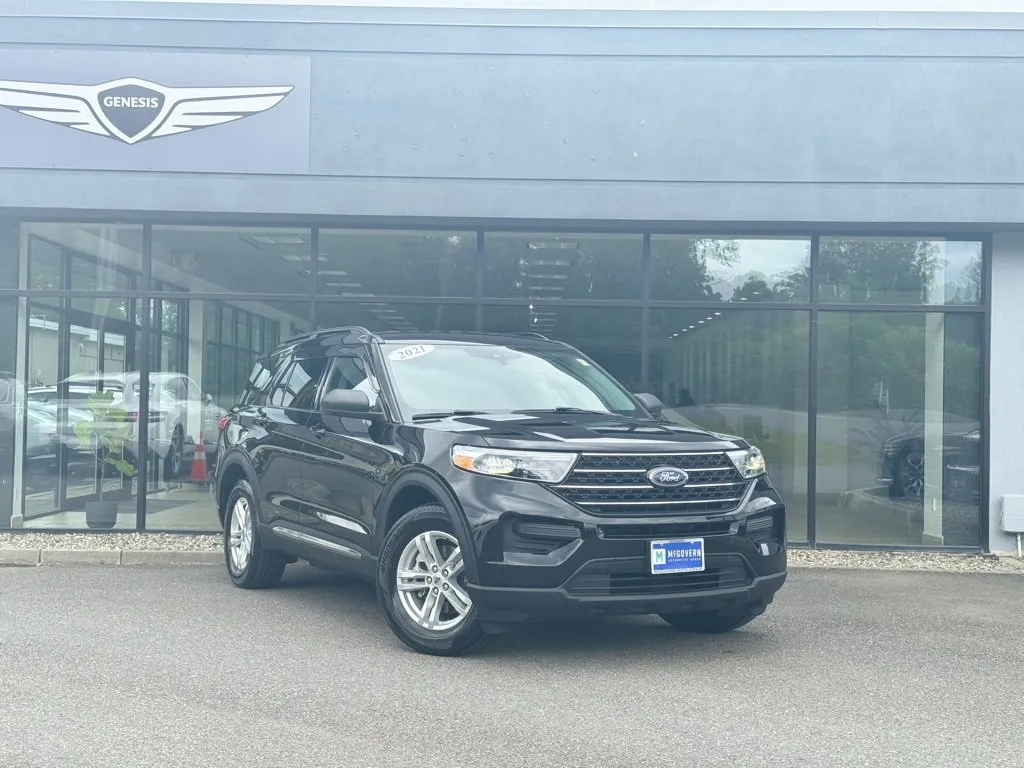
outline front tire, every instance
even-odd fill
[[[683,632],[701,634],[722,634],[730,632],[747,624],[762,614],[766,610],[766,605],[756,605],[737,611],[721,612],[715,611],[668,613],[663,613],[658,615],[675,630]]]
[[[447,511],[441,505],[429,504],[417,508],[400,518],[387,534],[378,564],[377,593],[387,621],[396,636],[415,651],[429,655],[454,656],[466,653],[483,639],[484,634],[479,622],[476,608],[466,590],[463,550]]]
[[[281,579],[286,563],[285,558],[279,553],[266,548],[260,535],[255,494],[249,482],[243,479],[236,484],[229,498],[224,526],[224,554],[227,571],[234,585],[246,589],[264,589],[277,585]]]

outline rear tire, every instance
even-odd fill
[[[286,565],[284,556],[265,547],[260,534],[258,509],[254,491],[247,480],[242,479],[235,486],[229,498],[224,524],[224,549],[225,563],[230,579],[235,586],[246,589],[266,589],[277,585],[280,581]]]
[[[465,589],[464,550],[446,509],[438,504],[427,504],[417,508],[400,518],[387,534],[378,563],[377,593],[387,621],[394,634],[408,646],[419,653],[442,656],[457,656],[466,653],[482,641],[484,634],[474,605]]]
[[[173,433],[170,447],[164,461],[164,475],[165,479],[169,480],[178,478],[183,473],[184,455],[184,435],[183,431],[180,427],[176,427]]]
[[[693,612],[663,613],[658,615],[675,630],[682,632],[704,634],[724,634],[744,626],[762,614],[766,608],[765,604],[749,607],[739,611],[719,612],[715,611]]]

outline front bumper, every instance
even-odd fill
[[[590,514],[538,485],[505,480],[476,481],[472,487],[479,495],[464,507],[476,547],[476,570],[466,586],[483,622],[503,623],[576,617],[741,609],[768,605],[786,580],[785,507],[768,480],[758,481],[739,509],[726,513],[659,515],[636,514],[609,516]],[[705,550],[705,571],[692,573],[655,575],[650,573],[650,541],[703,538]]]
[[[543,589],[486,587],[475,585],[466,586],[478,609],[481,620],[485,622],[501,623],[624,615],[654,614],[699,611],[756,609],[770,603],[787,578],[784,571],[777,574],[755,578],[750,584],[732,588],[662,594],[581,596],[570,594],[565,588]]]

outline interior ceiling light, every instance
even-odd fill
[[[310,262],[311,260],[309,254],[300,254],[291,253],[287,254],[278,254],[281,259],[290,262]],[[321,264],[322,263],[327,261],[326,257],[321,255],[318,260]]]
[[[531,250],[578,250],[578,243],[574,241],[530,241],[527,247]]]
[[[540,279],[541,280],[567,280],[569,276],[563,273],[564,274],[527,274],[525,278],[532,280]]]
[[[717,316],[721,316],[722,313],[720,312],[715,312],[714,315]]]
[[[282,245],[295,245],[306,244],[307,240],[303,236],[296,234],[282,234],[278,235],[244,235],[239,238],[256,248],[262,248],[267,246]]]
[[[343,270],[319,270],[319,275],[324,276],[348,276],[347,271]]]
[[[362,287],[360,283],[342,282],[338,282],[324,281],[323,285],[328,287],[356,289]]]
[[[563,259],[549,259],[531,258],[525,261],[531,267],[543,267],[547,266],[564,267],[569,267],[573,263],[569,260]]]

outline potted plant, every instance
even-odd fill
[[[116,525],[118,500],[104,500],[104,479],[107,467],[111,467],[124,477],[132,478],[137,473],[134,464],[125,458],[125,444],[133,436],[133,429],[126,410],[114,401],[114,393],[106,391],[101,391],[90,395],[85,407],[93,416],[92,420],[77,421],[74,425],[75,434],[80,444],[96,454],[97,460],[97,471],[99,475],[98,498],[85,504],[87,527],[97,529],[111,529]]]

